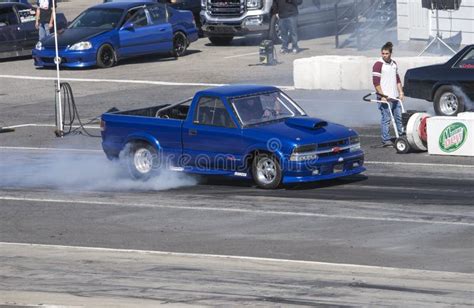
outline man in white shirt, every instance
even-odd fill
[[[400,103],[394,99],[398,98],[403,101],[404,95],[402,86],[398,71],[397,63],[391,58],[393,46],[392,42],[387,42],[381,49],[382,58],[376,61],[373,67],[372,73],[373,77],[373,83],[377,93],[380,94],[378,98],[389,103],[390,104],[385,104],[379,103],[379,109],[381,112],[381,129],[382,147],[393,146],[390,135],[390,123],[391,121],[389,108],[391,108],[399,135],[403,134],[402,115]]]

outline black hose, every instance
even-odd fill
[[[88,123],[83,124],[78,111],[75,101],[73,93],[72,88],[69,83],[60,83],[60,91],[62,91],[63,97],[63,122],[62,124],[65,129],[63,135],[77,134],[81,134],[96,138],[101,138],[101,135],[95,135],[89,132],[85,127],[87,125],[98,121],[99,117],[94,118],[87,122]],[[79,126],[75,128],[73,126],[77,119]]]

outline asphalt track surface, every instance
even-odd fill
[[[33,70],[29,59],[1,62],[0,126],[15,126],[17,131],[0,135],[0,295],[0,306],[40,305],[103,306],[153,306],[157,304],[204,306],[244,305],[279,306],[469,306],[473,304],[474,158],[430,156],[426,153],[395,154],[393,149],[374,148],[379,143],[376,108],[360,101],[361,91],[288,91],[311,114],[356,127],[361,135],[368,170],[364,174],[334,181],[296,185],[270,191],[257,189],[252,182],[217,178],[196,178],[168,172],[145,184],[129,180],[121,165],[108,162],[100,151],[100,140],[79,135],[55,138],[53,134],[53,98],[52,81],[31,78],[55,76],[52,70]],[[68,78],[148,80],[150,83],[104,82],[93,80],[71,81],[81,115],[88,120],[114,106],[122,109],[181,100],[206,86],[179,83],[267,82],[282,86],[292,86],[286,65],[269,68],[250,67],[231,73],[228,68],[251,59],[244,56],[222,60],[230,49],[219,49],[222,54],[192,53],[182,60],[186,65],[177,67],[168,62],[136,59],[109,70],[64,71]],[[408,100],[409,109],[431,109],[425,102]],[[209,68],[200,73],[204,66],[225,64],[215,76]],[[185,66],[200,57],[204,64],[195,68]],[[242,55],[251,53],[255,45],[238,48]],[[163,81],[178,83],[173,85],[151,84]],[[203,43],[196,49],[212,48]],[[97,133],[96,124],[89,131]]]

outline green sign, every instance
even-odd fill
[[[468,131],[466,126],[463,123],[457,122],[446,127],[441,133],[439,140],[439,146],[441,150],[448,153],[453,152],[459,149],[463,145],[466,140],[468,135]]]

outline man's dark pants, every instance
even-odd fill
[[[289,44],[291,39],[292,47],[292,49],[298,49],[297,23],[297,16],[289,16],[291,17],[284,18],[280,18],[280,19],[279,23],[282,35],[282,49],[288,49]]]

